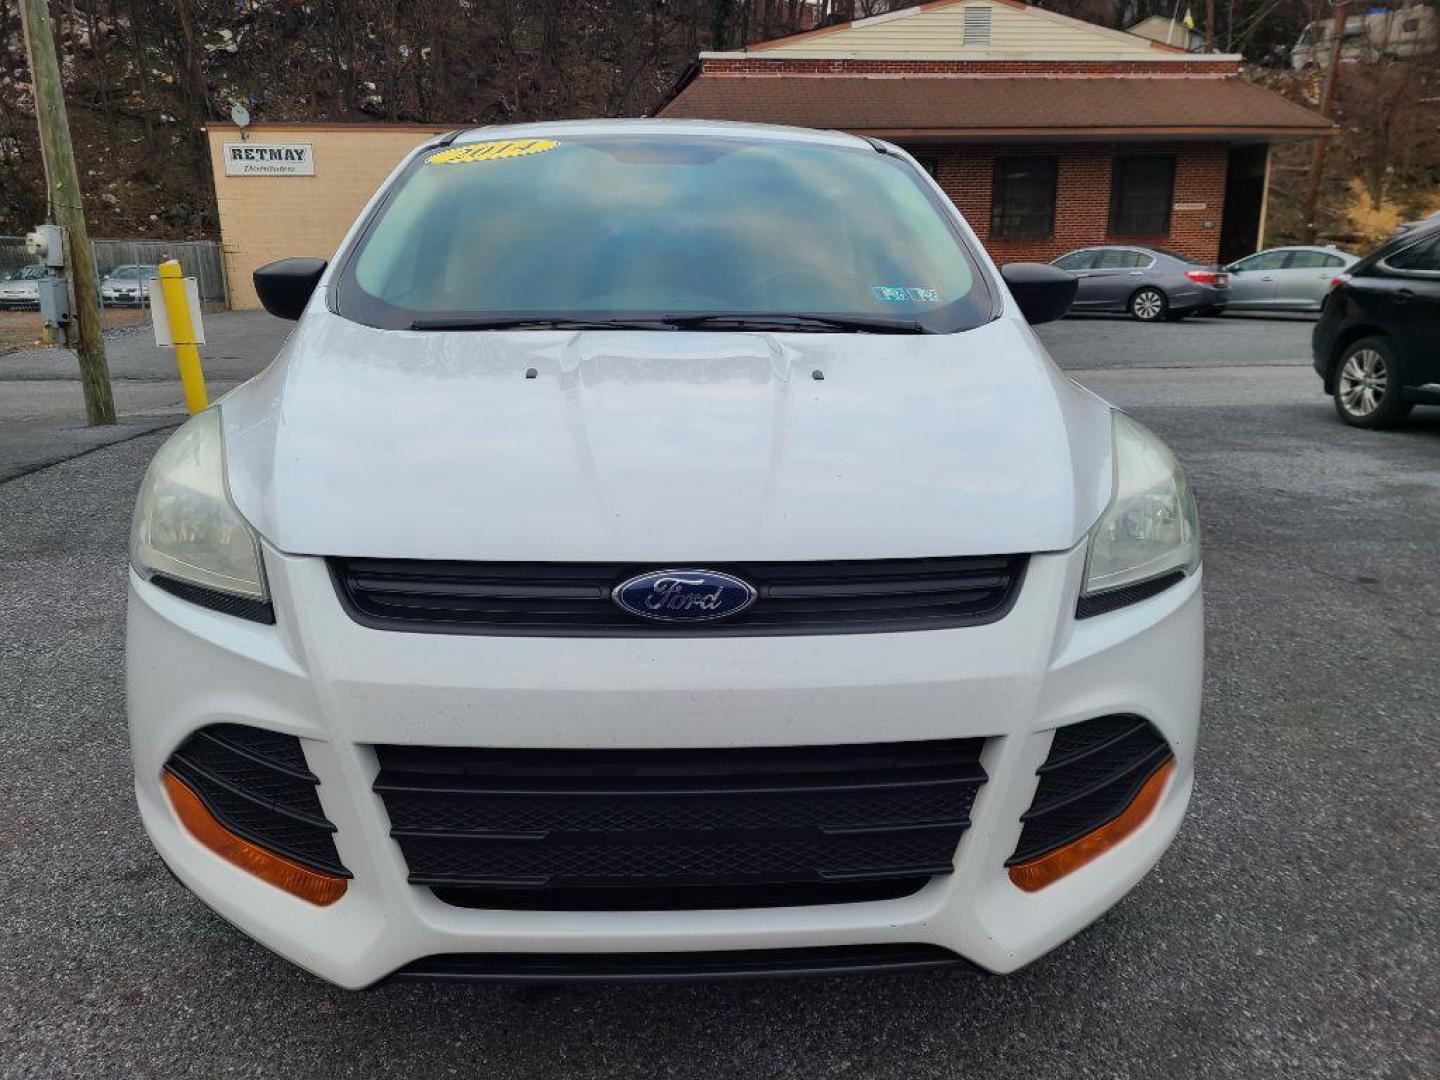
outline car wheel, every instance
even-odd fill
[[[1403,399],[1400,378],[1393,347],[1388,340],[1378,337],[1368,337],[1357,340],[1346,347],[1340,358],[1334,388],[1335,405],[1342,420],[1353,426],[1374,429],[1392,427],[1402,422],[1411,410],[1413,404]]]
[[[1168,298],[1158,289],[1147,287],[1139,290],[1130,297],[1128,308],[1132,317],[1143,322],[1155,322],[1165,317],[1168,309]]]

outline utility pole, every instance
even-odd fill
[[[1330,116],[1338,76],[1349,6],[1347,0],[1340,0],[1335,9],[1331,30],[1331,50],[1322,92],[1320,111],[1328,120]],[[1313,150],[1309,182],[1304,208],[1304,235],[1307,244],[1315,244],[1318,233],[1318,206],[1321,192],[1328,137],[1316,138]]]
[[[1206,0],[1205,11],[1205,40],[1204,51],[1208,54],[1213,51],[1214,0]]]
[[[68,250],[65,262],[74,301],[73,317],[76,328],[76,347],[88,422],[91,426],[114,424],[117,419],[103,341],[103,328],[93,254],[84,218],[83,204],[70,134],[48,0],[19,0],[47,186],[47,202],[54,222],[65,230]]]

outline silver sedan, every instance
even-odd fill
[[[1360,257],[1333,247],[1297,246],[1268,249],[1228,264],[1231,287],[1228,307],[1232,310],[1319,310],[1336,276],[1345,272]]]

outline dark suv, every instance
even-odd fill
[[[1391,238],[1336,279],[1336,284],[1327,297],[1312,338],[1314,364],[1343,421],[1359,427],[1380,428],[1398,425],[1416,403],[1440,404],[1440,222],[1427,223]]]

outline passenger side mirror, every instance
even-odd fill
[[[1065,315],[1073,302],[1078,286],[1078,279],[1069,272],[1045,263],[1020,262],[1003,265],[1001,275],[1029,324],[1033,325],[1055,320]]]
[[[327,264],[326,260],[307,257],[279,259],[254,270],[253,279],[257,294],[265,310],[276,317],[296,321],[303,312]]]

